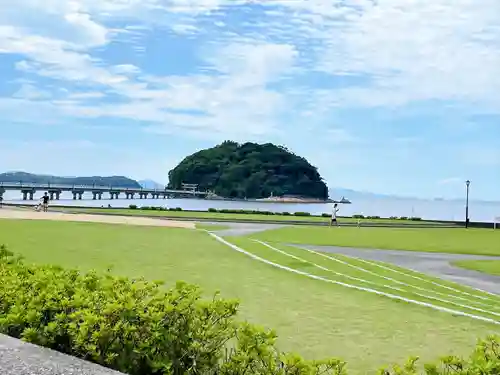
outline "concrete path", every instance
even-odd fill
[[[491,293],[500,294],[500,277],[486,274],[475,271],[468,270],[453,266],[451,262],[459,260],[500,260],[500,257],[468,255],[406,251],[390,250],[368,249],[336,247],[332,246],[300,246],[318,251],[339,254],[356,257],[367,260],[379,261],[391,264],[461,284],[486,291]]]
[[[4,335],[0,335],[0,374],[11,375],[97,375],[124,375],[124,374],[57,352],[21,341]]]
[[[249,223],[209,222],[211,223],[202,222],[208,224],[219,225],[229,227],[229,229],[213,231],[217,233],[217,235],[224,236],[243,236],[252,234],[268,230],[277,229],[287,226],[285,225],[271,224]]]

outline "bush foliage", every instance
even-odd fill
[[[33,266],[25,264],[2,247],[0,251],[0,332],[36,344],[87,360],[133,375],[186,374],[344,374],[344,364],[338,360],[308,362],[298,356],[278,352],[275,345],[276,333],[245,323],[238,323],[235,319],[239,302],[232,300],[224,300],[216,296],[208,301],[201,300],[201,291],[195,286],[179,283],[171,290],[166,291],[156,283],[117,277],[108,274],[100,275],[92,272],[85,274],[52,266]]]
[[[0,332],[36,344],[100,364],[131,375],[201,374],[214,375],[315,375],[323,374],[347,375],[346,366],[341,360],[307,361],[297,355],[280,352],[275,345],[277,336],[274,332],[235,320],[239,303],[234,300],[225,300],[216,295],[210,301],[202,300],[199,288],[180,282],[172,290],[165,290],[160,283],[116,277],[109,274],[83,273],[54,266],[39,266],[27,265],[1,245],[0,250]],[[406,364],[378,371],[378,375],[500,375],[500,343],[495,336],[479,342],[469,358],[445,357],[437,363],[418,366],[417,358],[410,358]]]
[[[223,209],[209,208],[208,211],[210,213],[233,214],[256,215],[265,215],[270,216],[272,215],[279,216],[316,217],[316,216],[308,212],[297,212],[293,213],[287,212],[276,212],[261,210],[230,209]],[[419,217],[400,217],[392,216],[388,218],[384,218],[379,216],[365,216],[360,214],[356,214],[351,217],[357,219],[369,219],[376,220],[380,219],[399,220],[403,220],[420,221],[423,219]],[[167,208],[148,206],[138,207],[135,205],[130,205],[129,209],[149,210],[168,211],[183,211],[181,207],[173,208]],[[332,215],[328,213],[323,213],[317,217],[328,218]]]

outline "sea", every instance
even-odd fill
[[[168,208],[180,207],[184,210],[206,211],[210,208],[221,209],[234,209],[255,210],[279,212],[308,212],[315,215],[331,212],[332,206],[326,203],[286,203],[268,202],[189,199],[138,199],[128,200],[123,198],[116,200],[101,199],[93,201],[91,193],[83,195],[82,200],[73,200],[70,192],[62,193],[60,201],[52,201],[51,205],[55,206],[59,205],[72,206],[125,208],[132,204],[143,206],[152,206]],[[447,200],[433,200],[380,197],[352,199],[352,204],[341,204],[339,216],[351,216],[357,214],[368,216],[390,217],[395,216],[419,217],[430,220],[462,221],[465,217],[465,201]],[[470,200],[469,205],[469,216],[471,221],[482,222],[500,222],[500,202],[485,202]],[[4,203],[36,204],[42,193],[37,194],[34,201],[21,201],[21,193],[17,191],[7,191],[4,195]]]

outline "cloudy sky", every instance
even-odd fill
[[[166,182],[168,171],[186,155],[226,140],[282,143],[317,166],[329,185],[376,192],[427,197],[455,197],[463,195],[463,180],[472,179],[476,197],[500,200],[500,1],[494,0],[59,0],[0,0],[0,171],[17,170],[66,175],[120,174]]]

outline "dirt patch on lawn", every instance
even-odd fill
[[[21,210],[1,208],[0,211],[0,218],[9,219],[42,220],[69,221],[78,222],[94,222],[114,224],[119,224],[143,226],[152,226],[169,227],[195,229],[195,223],[191,222],[175,221],[171,220],[136,217],[109,215],[75,214],[71,214],[58,212],[38,212],[34,210],[26,209]]]

